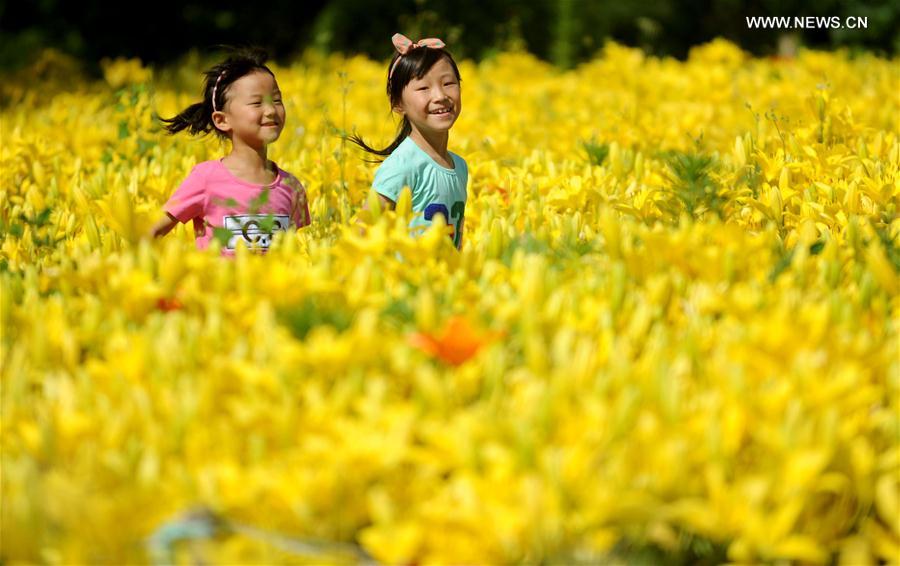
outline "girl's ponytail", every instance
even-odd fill
[[[357,145],[365,151],[369,153],[383,157],[389,156],[410,134],[412,130],[408,117],[404,116],[396,137],[385,149],[378,150],[369,146],[357,133],[345,138],[349,141]],[[378,162],[381,160],[372,160]]]
[[[159,118],[164,124],[163,128],[171,134],[175,134],[179,132],[187,129],[190,135],[205,134],[215,129],[211,117],[211,108],[207,108],[205,101],[193,104],[172,118]]]

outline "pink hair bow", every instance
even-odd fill
[[[389,78],[391,77],[394,70],[401,57],[406,54],[411,50],[419,47],[423,47],[435,49],[440,49],[445,47],[445,43],[441,39],[435,38],[428,38],[422,39],[417,42],[413,42],[407,37],[399,33],[395,33],[392,37],[392,42],[395,48],[400,55],[395,61],[389,72]]]

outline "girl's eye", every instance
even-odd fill
[[[426,86],[421,86],[416,89],[417,91],[421,91],[428,90],[428,87]]]
[[[257,102],[259,101],[255,102],[252,102],[251,105],[253,106],[257,106],[261,105],[261,102]]]

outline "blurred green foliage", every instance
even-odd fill
[[[286,60],[309,48],[365,54],[383,60],[391,55],[390,36],[398,30],[413,38],[435,36],[443,38],[457,57],[485,58],[502,49],[525,49],[566,69],[588,59],[609,39],[644,49],[647,53],[684,58],[691,46],[722,36],[758,55],[775,54],[787,34],[790,43],[820,48],[846,47],[889,55],[900,53],[900,1],[820,0],[816,3],[798,0],[653,0],[639,3],[605,0],[314,0],[298,3],[287,0],[270,0],[264,3],[194,0],[161,0],[139,6],[135,15],[123,20],[124,5],[106,0],[37,0],[25,3],[0,0],[0,68],[8,69],[28,64],[29,56],[44,47],[53,47],[88,62],[114,56],[137,57],[149,63],[168,62],[191,50],[212,50],[218,45],[256,44],[268,48],[277,59]],[[748,28],[747,16],[867,17],[867,29],[765,30]]]

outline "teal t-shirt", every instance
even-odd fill
[[[462,158],[451,152],[454,169],[449,169],[438,164],[408,136],[378,168],[372,185],[376,192],[396,202],[404,186],[408,186],[411,190],[413,218],[409,226],[418,234],[432,224],[435,214],[443,214],[447,223],[454,228],[453,238],[455,247],[461,248],[467,193],[468,172],[466,163]]]

